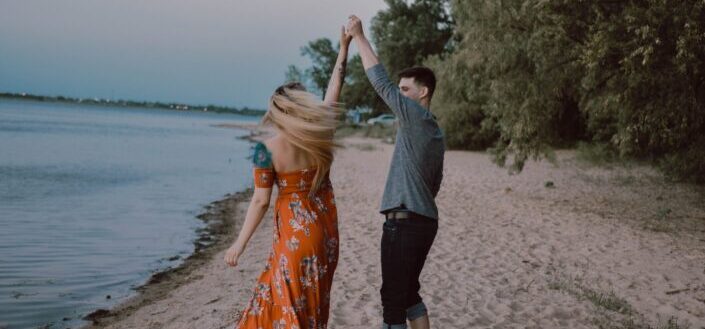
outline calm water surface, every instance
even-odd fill
[[[145,282],[152,272],[176,265],[193,251],[194,231],[203,224],[194,216],[202,212],[203,206],[232,192],[242,190],[251,184],[250,166],[246,158],[250,145],[236,138],[248,132],[238,130],[212,127],[215,123],[255,121],[259,118],[222,114],[183,112],[148,109],[131,109],[20,101],[0,100],[0,328],[32,328],[49,324],[51,328],[75,327],[83,323],[80,318],[97,308],[107,308],[134,293],[132,288]],[[179,260],[167,260],[178,254]]]

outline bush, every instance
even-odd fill
[[[508,0],[500,2],[485,0],[454,0],[452,4],[457,44],[453,53],[444,58],[429,61],[439,75],[439,93],[434,105],[451,147],[481,149],[491,143],[495,161],[501,165],[511,158],[513,169],[521,170],[526,159],[550,156],[551,147],[583,142],[594,143],[605,153],[652,160],[671,177],[701,182],[705,181],[705,140],[702,136],[705,126],[705,3],[697,0],[650,0],[634,2]]]

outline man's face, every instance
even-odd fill
[[[399,88],[402,94],[407,97],[420,103],[421,98],[427,94],[427,88],[422,86],[415,82],[415,79],[412,77],[408,78],[401,78],[399,84]]]

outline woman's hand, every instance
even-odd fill
[[[353,38],[353,36],[352,35],[347,33],[346,31],[346,27],[344,26],[341,27],[341,31],[340,42],[341,48],[343,47],[347,48],[351,42]]]
[[[233,244],[226,252],[225,257],[224,255],[224,260],[226,264],[232,267],[236,267],[238,259],[241,253],[241,251]]]

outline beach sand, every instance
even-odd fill
[[[672,317],[680,327],[705,328],[705,194],[701,188],[668,182],[645,166],[598,168],[578,162],[573,151],[558,151],[556,163],[530,162],[520,175],[508,175],[506,169],[495,167],[486,153],[453,151],[446,152],[444,179],[437,201],[440,214],[439,231],[422,275],[422,295],[429,308],[433,328],[643,328],[665,324]],[[142,288],[143,294],[97,318],[89,328],[231,328],[250,297],[257,277],[272,246],[272,212],[268,212],[235,269],[223,264],[223,254],[239,230],[250,193],[244,192],[222,201],[209,212],[225,222],[215,244],[201,252],[198,259]],[[379,328],[381,323],[379,246],[383,222],[378,210],[393,146],[374,139],[350,137],[343,139],[344,148],[338,152],[331,173],[339,211],[340,259],[334,282],[329,328]]]

